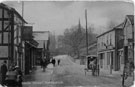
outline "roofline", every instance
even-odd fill
[[[101,34],[96,37],[97,38],[105,34],[117,29],[121,29],[123,28],[119,28],[117,27],[124,23],[125,22],[122,22],[122,23],[116,26],[112,29],[105,32]]]
[[[114,30],[115,28],[112,29],[107,31],[97,36],[97,38],[105,34]]]
[[[134,15],[126,15],[126,19],[128,19],[129,20],[131,24],[134,25],[134,21],[133,24],[132,23],[132,22],[129,17],[129,16],[133,16],[133,20],[134,19]]]
[[[8,5],[1,3],[0,2],[0,7],[1,7],[7,10],[12,11],[25,23],[28,24],[18,12],[13,8],[8,6]]]
[[[1,7],[7,10],[11,10],[11,7],[6,7],[8,6],[2,3],[0,3],[0,7]]]
[[[28,24],[20,14],[13,8],[12,7],[12,11],[22,20],[23,20],[24,23]]]

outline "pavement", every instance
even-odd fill
[[[37,66],[35,71],[34,71],[29,75],[24,76],[24,80],[22,84],[23,84],[23,87],[54,87],[53,84],[54,84],[53,81],[53,65],[51,64],[50,63],[44,72],[42,68],[40,67],[42,66]]]
[[[61,61],[59,67],[56,63],[56,65],[54,68],[52,64],[49,64],[44,73],[40,66],[37,66],[35,71],[33,72],[29,75],[25,76],[23,84],[23,87],[122,87],[121,84],[121,72],[112,72],[112,74],[111,75],[108,71],[100,69],[100,76],[93,76],[92,77],[91,72],[87,72],[86,76],[84,70],[85,66],[83,65],[79,65],[73,62],[66,56],[59,56],[55,58],[59,59],[60,57]],[[130,87],[133,83],[133,77],[128,77],[128,78],[125,82],[126,87]]]

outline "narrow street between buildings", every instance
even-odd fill
[[[31,1],[19,0],[13,1],[7,0],[0,3],[0,87],[11,86],[16,87],[82,87],[133,87],[135,70],[135,50],[134,17],[134,2],[116,1],[99,1],[95,0],[85,1],[54,1]]]
[[[85,66],[83,65],[79,65],[71,61],[69,56],[58,56],[54,59],[59,59],[61,60],[60,65],[56,65],[54,68],[52,64],[49,64],[45,72],[43,72],[41,67],[39,66],[38,65],[36,71],[29,76],[26,76],[25,78],[25,82],[23,82],[23,86],[26,87],[73,87],[77,86],[88,87],[122,87],[121,84],[121,80],[120,73],[118,72],[113,72],[113,74],[111,75],[105,71],[101,70],[100,72],[100,76],[93,76],[91,75],[91,71],[87,72],[86,77],[85,74],[84,70]],[[126,80],[127,82],[125,83],[127,87],[131,86],[133,78],[131,77],[130,77]]]

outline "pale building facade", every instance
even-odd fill
[[[118,71],[120,68],[120,59],[118,57],[118,49],[122,48],[119,46],[120,40],[120,36],[121,36],[123,31],[122,28],[123,23],[121,24],[106,32],[105,32],[102,34],[98,36],[97,37],[97,53],[99,61],[100,68],[107,70],[111,71],[110,72],[111,74],[113,70],[116,71]]]

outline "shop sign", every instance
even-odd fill
[[[32,40],[32,28],[34,27],[30,26],[22,26],[21,32],[22,34],[22,40],[28,41]]]

